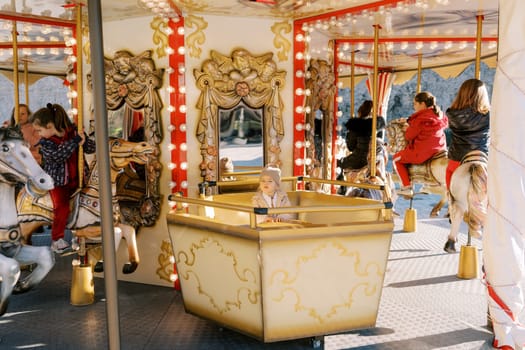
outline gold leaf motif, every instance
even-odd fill
[[[173,254],[172,248],[170,242],[164,239],[161,244],[161,253],[159,254],[157,259],[159,266],[156,271],[156,275],[157,274],[161,280],[165,280],[171,283],[170,276],[173,271],[173,265],[170,261],[170,258]]]
[[[208,27],[208,23],[201,17],[191,15],[185,18],[185,25],[189,28],[195,28],[196,30],[185,38],[186,47],[189,48],[189,56],[196,58],[200,58],[202,51],[203,50],[197,46],[204,44],[206,37],[203,31]]]
[[[220,314],[227,313],[233,309],[242,310],[243,306],[242,300],[247,297],[246,301],[252,304],[259,304],[261,295],[258,289],[258,272],[242,265],[242,262],[238,259],[234,251],[229,250],[222,245],[221,242],[210,237],[205,237],[196,242],[192,243],[191,248],[177,253],[177,265],[181,267],[179,278],[185,281],[196,281],[198,293],[206,297],[213,308]],[[207,266],[206,263],[202,264],[201,262],[212,258],[218,266],[222,266],[221,277],[224,281],[236,281],[233,283],[226,283],[222,288],[221,293],[216,293],[216,285],[211,280],[205,278],[201,278],[204,272],[203,266]],[[231,269],[224,269],[227,265]]]
[[[279,22],[281,23],[276,23],[271,27],[272,31],[275,35],[273,42],[274,46],[277,50],[282,49],[277,54],[278,59],[281,61],[286,61],[291,48],[291,44],[282,33],[286,34],[291,32],[291,24],[288,22]]]
[[[294,307],[295,311],[309,316],[321,324],[327,322],[338,314],[340,310],[347,310],[353,307],[358,294],[364,297],[374,298],[380,293],[384,272],[381,268],[381,262],[363,259],[359,250],[354,250],[338,241],[334,240],[329,242],[321,243],[307,255],[296,256],[294,267],[290,270],[282,269],[275,270],[271,273],[270,284],[274,289],[272,299],[277,303],[281,302],[287,297],[295,298]],[[300,286],[308,285],[308,280],[312,279],[311,271],[316,271],[316,266],[329,266],[331,263],[337,266],[349,266],[348,273],[346,277],[353,282],[347,285],[345,290],[332,291],[346,296],[342,299],[330,305],[320,306],[317,300],[301,292]],[[339,300],[334,295],[330,300]]]
[[[169,38],[167,34],[162,30],[167,28],[167,23],[160,17],[156,17],[151,21],[150,27],[154,30],[152,39],[154,44],[158,46],[155,51],[159,58],[166,56],[166,49],[169,43]]]

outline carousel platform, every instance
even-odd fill
[[[320,347],[326,349],[491,349],[492,334],[487,326],[487,305],[485,289],[481,279],[459,279],[456,275],[458,271],[459,253],[447,254],[442,250],[450,226],[446,218],[428,219],[431,200],[414,201],[419,219],[415,233],[402,232],[403,218],[397,218],[389,255],[382,297],[375,327],[338,334],[324,336]],[[57,264],[48,277],[35,289],[27,293],[12,296],[7,314],[0,318],[0,349],[107,349],[108,345],[103,279],[95,280],[95,302],[87,306],[70,306],[71,257],[57,257]],[[121,349],[180,349],[313,349],[312,339],[302,339],[269,343],[262,342],[186,313],[180,293],[170,288],[124,282],[118,282]],[[396,209],[402,216],[409,201],[399,200]],[[460,245],[466,242],[465,227],[460,236]],[[481,241],[473,241],[481,253]]]

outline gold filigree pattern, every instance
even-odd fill
[[[208,28],[208,24],[203,17],[199,17],[192,15],[185,17],[185,26],[189,28],[195,28],[194,32],[186,36],[185,40],[185,44],[188,49],[189,47],[189,56],[196,58],[200,58],[202,50],[198,45],[204,44],[206,37],[204,33],[204,29]]]
[[[295,299],[294,309],[298,312],[303,312],[313,318],[320,323],[328,322],[330,318],[336,316],[339,309],[348,309],[352,307],[355,293],[361,293],[367,297],[371,297],[380,292],[384,273],[379,262],[371,262],[363,264],[358,250],[349,251],[341,242],[334,241],[329,243],[323,243],[313,249],[310,255],[300,256],[295,260],[294,271],[288,271],[280,269],[273,272],[270,278],[270,284],[277,293],[271,297],[276,302],[280,302],[292,295]],[[317,271],[316,265],[323,266],[353,266],[353,270],[349,268],[347,279],[353,281],[346,291],[342,290],[327,291],[326,295],[331,292],[336,293],[333,298],[327,297],[326,300],[338,300],[341,293],[346,293],[345,302],[328,306],[321,310],[316,295],[309,295],[303,292],[301,288],[309,284],[311,280],[315,280],[316,276],[312,275],[310,271]],[[338,280],[326,284],[343,286]],[[334,279],[340,279],[339,275],[334,275]],[[325,281],[328,276],[323,276]]]
[[[232,308],[241,309],[241,296],[246,296],[248,300],[251,304],[258,304],[260,297],[260,293],[257,288],[257,278],[258,274],[250,268],[242,268],[239,264],[239,260],[233,251],[226,250],[217,240],[210,238],[203,238],[197,243],[192,244],[189,252],[183,251],[178,252],[176,261],[180,278],[186,281],[193,279],[195,280],[199,294],[206,296],[212,306],[218,313],[222,314],[230,311]],[[201,264],[204,268],[200,267],[200,261],[208,261],[213,258],[214,264],[220,271],[220,275],[217,275],[217,271],[213,272],[214,279],[209,273],[206,263]],[[222,292],[218,294],[215,290],[217,286],[217,277],[223,281]],[[219,300],[219,296],[223,296],[223,300]]]
[[[290,51],[291,47],[291,42],[282,34],[288,34],[291,30],[291,24],[288,22],[279,22],[274,24],[271,28],[272,31],[275,35],[273,42],[274,46],[276,50],[280,50],[277,54],[279,61],[288,61],[288,55]]]
[[[170,276],[173,272],[173,264],[170,258],[173,254],[171,243],[167,240],[163,240],[160,246],[161,252],[157,257],[157,261],[159,266],[156,270],[156,273],[159,278],[166,281],[171,282]]]
[[[169,44],[169,37],[164,31],[168,26],[164,19],[160,17],[154,17],[150,25],[150,28],[153,29],[153,43],[157,45],[155,52],[159,58],[166,56],[166,49]]]

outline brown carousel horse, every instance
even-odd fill
[[[370,142],[368,156],[368,165],[360,169],[342,169],[345,181],[359,184],[362,183],[384,186],[384,190],[379,190],[356,187],[346,187],[344,196],[368,198],[394,203],[397,197],[395,193],[393,180],[391,174],[386,169],[388,161],[388,153],[387,148],[382,139],[377,138],[376,143],[376,172],[374,177],[371,176],[370,167],[372,142]]]
[[[154,147],[144,142],[133,142],[120,139],[110,139],[109,148],[111,168],[110,172],[113,198],[113,212],[115,223],[115,245],[117,249],[122,237],[127,241],[129,261],[123,266],[123,273],[127,274],[135,271],[140,261],[136,241],[136,231],[134,227],[122,222],[116,187],[118,175],[131,163],[146,164],[150,154],[154,153]],[[76,238],[85,239],[87,243],[101,244],[99,188],[99,175],[95,159],[90,166],[90,172],[88,180],[84,187],[71,198],[71,212],[68,222],[68,227],[73,233]],[[18,219],[24,240],[29,243],[32,234],[37,228],[51,224],[53,220],[52,202],[49,195],[37,199],[26,191],[21,190],[17,198]],[[98,262],[95,270],[101,271],[102,267],[101,262]]]
[[[456,252],[455,245],[461,222],[464,221],[468,224],[468,241],[467,245],[470,245],[470,237],[481,238],[483,226],[485,222],[488,202],[487,197],[487,164],[488,158],[486,154],[480,151],[471,151],[462,160],[460,166],[453,172],[450,184],[449,205],[451,228],[444,250],[450,253]]]
[[[446,203],[447,199],[446,178],[446,169],[448,164],[447,151],[441,151],[434,155],[432,158],[421,164],[409,164],[407,167],[410,177],[411,183],[418,183],[424,185],[419,193],[430,193],[439,195],[441,197],[438,203],[431,209],[430,217],[437,217],[440,211]],[[389,151],[393,154],[405,148],[407,144],[404,134],[404,127],[407,123],[403,120],[394,120],[389,123],[386,128],[389,147]]]

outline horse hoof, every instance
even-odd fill
[[[30,290],[31,288],[27,283],[27,282],[22,281],[18,281],[13,288],[12,293],[13,294],[21,294],[26,292]]]
[[[456,241],[448,239],[444,247],[444,250],[448,253],[455,253],[456,251],[455,246],[455,242]]]
[[[94,267],[94,272],[95,272],[99,273],[104,271],[103,262],[101,261],[97,261]]]
[[[129,263],[125,263],[122,270],[123,274],[130,274],[134,272],[137,268],[138,267],[138,263],[136,262],[127,262]]]
[[[0,303],[0,316],[4,315],[6,313],[9,302],[9,300],[8,299],[4,300],[4,301]]]

